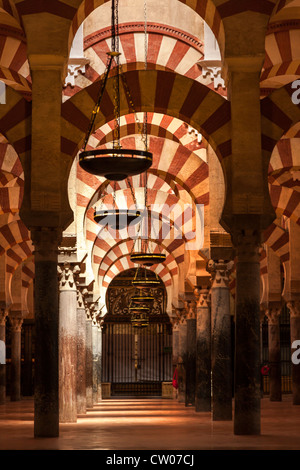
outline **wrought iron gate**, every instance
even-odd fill
[[[109,323],[104,323],[102,348],[102,382],[111,382],[111,395],[160,395],[162,382],[172,380],[172,338],[170,324],[166,323],[153,323],[143,330],[138,330],[129,323]]]

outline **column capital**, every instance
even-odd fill
[[[231,268],[232,270],[233,263],[232,261],[228,262],[224,260],[209,260],[207,264],[207,270],[211,275],[211,279],[212,283],[211,288],[229,288],[229,275]]]
[[[235,230],[232,237],[233,243],[236,249],[236,252],[239,262],[260,262],[260,256],[259,249],[262,243],[262,231],[255,229],[241,229],[239,230]]]
[[[279,323],[279,319],[281,312],[281,308],[279,307],[268,307],[270,308],[266,309],[265,314],[267,316],[269,325],[278,325]]]
[[[5,308],[0,308],[0,326],[5,326],[6,324],[6,318],[8,315],[8,310]]]
[[[35,261],[43,261],[47,260],[52,261],[57,261],[58,251],[58,246],[61,240],[62,236],[62,229],[59,227],[39,227],[31,229],[31,237],[34,247]]]
[[[9,317],[10,323],[13,331],[16,332],[20,332],[23,322],[23,318],[12,316],[13,317]]]
[[[75,275],[79,273],[80,271],[78,264],[71,263],[68,261],[64,261],[64,262],[59,264],[57,268],[58,269],[59,279],[59,290],[62,291],[72,290],[76,290],[76,288]]]
[[[191,300],[191,301],[188,302],[187,319],[195,319],[196,317],[196,301]]]
[[[293,317],[300,317],[300,301],[291,301],[287,303],[287,306],[290,312],[290,316]]]
[[[207,289],[200,289],[199,294],[199,299],[197,303],[197,308],[209,308],[210,306],[210,291],[207,287]]]

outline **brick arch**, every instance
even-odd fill
[[[295,189],[300,188],[300,183],[298,179],[298,176],[300,168],[300,156],[299,152],[300,148],[300,138],[294,138],[288,139],[282,138],[277,144],[272,154],[270,162],[268,174],[269,174],[269,183],[284,186]]]
[[[300,104],[294,104],[292,101],[292,96],[295,91],[292,87],[292,82],[274,91],[268,96],[261,100],[261,114],[262,136],[262,150],[266,171],[268,170],[270,159],[274,149],[279,140],[291,129],[300,122]]]
[[[270,189],[270,193],[272,204],[275,209],[277,216],[285,216],[295,221],[300,226],[300,192],[287,187],[276,185],[271,185]]]
[[[6,13],[10,16],[13,17],[21,26],[21,19],[16,6],[15,3],[18,3],[11,0],[0,0],[0,8]]]
[[[201,143],[198,142],[198,137],[192,128],[189,132],[189,126],[181,120],[163,114],[147,112],[147,135],[150,136],[168,139],[182,145],[188,149],[195,152],[207,148],[207,142],[203,137]],[[113,140],[113,135],[114,121],[109,121],[103,128],[97,129],[93,136],[93,143],[89,142],[89,147],[94,148],[104,145]],[[128,136],[135,135],[139,135],[141,131],[140,126],[133,114],[121,116],[120,123],[120,135],[121,139]],[[141,124],[143,121],[143,114],[138,114],[137,117]]]
[[[155,71],[140,71],[125,72],[125,75],[132,97],[137,112],[141,111],[156,112],[172,116],[180,119],[202,133],[214,149],[220,160],[231,154],[230,123],[230,103],[218,94],[203,85],[185,77],[171,72]],[[61,148],[63,153],[74,158],[81,146],[90,121],[92,107],[98,93],[100,83],[96,82],[89,87],[76,94],[62,105],[62,133]],[[96,129],[113,119],[113,96],[112,79],[109,79],[103,97],[101,107],[101,115],[98,113],[95,125]],[[120,96],[121,106],[120,115],[131,113],[122,89]]]
[[[299,27],[300,21],[296,21],[298,24],[296,29],[295,24],[295,20],[290,21],[290,26],[288,26],[289,21],[285,21],[280,28],[280,24],[276,29],[276,22],[272,27],[266,37],[266,53],[265,60],[260,80],[263,87],[272,86],[272,82],[274,80],[282,85],[289,82],[300,75],[299,56],[296,49],[291,46],[299,41],[300,37]],[[274,28],[275,32],[271,32]]]
[[[208,24],[219,42],[221,53],[223,53],[225,45],[225,39],[223,23],[220,13],[216,7],[214,1],[210,0],[177,0],[189,7],[202,17],[204,21]],[[111,0],[83,0],[81,3],[73,19],[70,35],[69,43],[71,44],[74,37],[80,25],[87,17],[91,13],[96,9],[96,8]],[[176,2],[174,2],[174,8],[176,8]]]
[[[19,245],[24,246],[25,253],[29,253],[25,244],[30,241],[30,233],[22,221],[19,219],[13,221],[10,223],[1,227],[0,230],[0,257],[6,250],[6,252],[11,249],[12,250],[14,246]]]
[[[12,145],[14,149],[21,161],[22,165],[24,165],[26,157],[30,158],[31,142],[31,116],[32,104],[26,100],[17,92],[10,87],[8,87],[6,91],[6,98],[7,104],[0,105],[0,133],[4,136],[8,143]]]
[[[114,262],[109,269],[103,279],[102,286],[106,290],[110,283],[120,272],[122,272],[127,269],[136,268],[136,265],[130,261],[129,256],[127,256],[117,262]],[[150,270],[156,273],[161,279],[166,287],[173,285],[173,279],[170,272],[166,271],[162,273],[158,267],[151,267]]]

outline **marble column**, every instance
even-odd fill
[[[59,433],[59,398],[58,375],[58,330],[59,318],[58,295],[57,265],[58,251],[58,245],[61,238],[61,231],[57,229],[47,228],[31,229],[31,235],[35,249],[34,253],[35,257],[35,283],[34,288],[35,330],[35,335],[37,339],[35,347],[35,377],[34,400],[34,437],[58,437]]]
[[[11,366],[10,389],[10,395],[11,401],[20,401],[21,397],[21,331],[23,320],[21,316],[17,316],[15,317],[9,317],[10,322],[11,326]]]
[[[59,419],[61,423],[73,423],[77,422],[77,325],[77,290],[74,275],[74,269],[79,270],[66,260],[65,262],[60,264],[59,269],[60,276],[59,291],[59,385]]]
[[[178,363],[178,367],[177,365],[178,373],[178,401],[181,403],[185,403],[186,387],[186,364],[187,342],[187,330],[186,313],[183,308],[179,310],[181,310],[180,314],[179,333],[179,340]]]
[[[196,302],[191,300],[188,304],[187,323],[187,337],[186,368],[186,388],[185,407],[190,405],[195,406],[195,399],[196,377],[196,310]]]
[[[248,229],[238,231],[233,239],[236,249],[237,258],[236,269],[236,298],[235,333],[235,402],[234,425],[234,433],[238,435],[260,435],[260,316],[260,255],[259,250],[261,241],[259,232]]]
[[[97,381],[98,385],[97,392],[97,398],[98,402],[102,400],[102,349],[102,330],[103,326],[101,320],[99,324],[98,322],[98,352],[97,373]]]
[[[93,404],[97,404],[98,400],[98,347],[98,326],[96,320],[97,319],[93,319],[92,326],[92,343],[93,365],[92,364],[93,371]]]
[[[77,414],[86,414],[86,315],[82,292],[80,287],[77,287]]]
[[[229,264],[223,260],[215,261],[211,260],[208,265],[208,269],[212,275],[211,298],[211,322],[212,382],[212,417],[213,421],[224,421],[232,419],[232,371],[231,348],[231,328],[230,305],[229,276]]]
[[[5,333],[6,328],[6,324],[7,310],[3,308],[4,309],[0,309],[0,405],[6,403],[6,331]]]
[[[291,301],[286,304],[289,309],[290,313],[290,327],[291,345],[293,345],[294,341],[300,341],[300,301]],[[292,361],[292,381],[293,403],[295,405],[300,405],[300,364],[294,364]],[[292,353],[296,350],[292,349]]]
[[[195,408],[196,412],[207,412],[211,411],[211,321],[210,298],[209,289],[198,289],[198,295],[196,311],[197,315],[196,349],[196,380],[195,403]]]
[[[93,362],[92,339],[92,319],[88,308],[86,308],[86,404],[87,408],[93,408]]]
[[[268,338],[269,360],[269,366],[270,368],[269,373],[270,395],[270,401],[282,401],[281,386],[281,360],[280,337],[280,321],[281,307],[273,307],[269,306],[265,313],[268,319]]]

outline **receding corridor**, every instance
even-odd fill
[[[233,436],[233,422],[212,422],[210,413],[196,413],[192,407],[186,407],[174,400],[152,399],[107,399],[89,409],[86,415],[79,416],[77,424],[60,424],[60,438],[33,438],[33,400],[27,399],[13,403],[8,401],[6,405],[0,405],[0,450],[153,450],[255,450],[300,450],[300,407],[291,405],[291,395],[285,395],[280,403],[270,402],[268,398],[262,399],[262,436]]]

